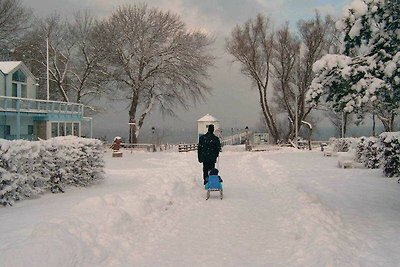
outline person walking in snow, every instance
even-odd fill
[[[198,159],[199,163],[203,163],[203,174],[204,186],[207,182],[207,178],[210,170],[215,168],[215,164],[220,152],[221,148],[221,144],[219,139],[214,133],[214,125],[210,124],[208,127],[208,132],[204,135],[199,138],[198,151]]]

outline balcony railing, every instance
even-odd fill
[[[56,101],[50,101],[44,100],[13,97],[0,96],[0,111],[21,112],[39,113],[66,114],[83,114],[83,110],[84,108],[83,104],[72,103]]]

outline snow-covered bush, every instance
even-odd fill
[[[400,176],[400,132],[384,132],[379,137],[380,141],[379,144],[381,152],[381,159],[383,171],[385,176],[389,177]]]
[[[4,205],[8,204],[12,205],[13,202],[27,197],[31,197],[50,189],[53,192],[63,191],[63,185],[69,185],[86,186],[102,177],[104,164],[102,144],[99,140],[81,138],[69,136],[67,137],[59,137],[44,141],[39,141],[33,142],[20,140],[14,141],[0,140],[0,203]]]
[[[362,163],[363,155],[365,148],[365,137],[361,137],[359,142],[357,143],[355,151],[355,161],[361,163]]]
[[[354,138],[333,138],[329,140],[333,149],[333,151],[338,152],[348,152],[349,150],[354,148],[354,150],[357,143],[358,143],[358,139]]]
[[[361,159],[361,162],[368,168],[375,169],[380,167],[380,163],[379,146],[378,139],[374,137],[369,137],[364,140],[364,147]]]
[[[9,203],[10,204],[18,200],[35,195],[43,191],[43,187],[40,186],[45,182],[42,178],[42,176],[35,171],[40,163],[39,161],[38,154],[39,149],[36,143],[20,140],[15,141],[5,141],[1,143],[0,154],[0,161],[1,166],[4,170],[0,179],[2,182],[0,185],[0,202],[3,204]],[[2,191],[6,189],[6,193]],[[5,198],[3,196],[7,194]]]

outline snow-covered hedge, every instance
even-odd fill
[[[54,192],[63,191],[63,186],[67,185],[86,186],[103,177],[103,171],[104,165],[102,144],[99,140],[74,137],[69,135],[68,137],[59,137],[48,140],[31,142],[22,140],[10,141],[0,139],[0,203],[4,205],[12,205],[13,202],[24,198],[31,197],[48,190]]]
[[[390,177],[396,177],[400,176],[400,132],[384,132],[379,137],[380,141],[379,144],[381,152],[381,160],[383,171],[385,176]]]

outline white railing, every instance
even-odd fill
[[[84,108],[83,104],[71,103],[67,102],[55,101],[50,101],[37,99],[33,99],[14,97],[0,96],[0,111],[21,112],[44,113],[50,113],[73,114],[83,114],[83,110]]]
[[[242,142],[242,140],[246,140],[246,137],[250,137],[252,133],[250,132],[244,132],[236,134],[235,134],[231,136],[224,137],[222,141],[220,142],[224,145],[234,145],[241,144]]]

